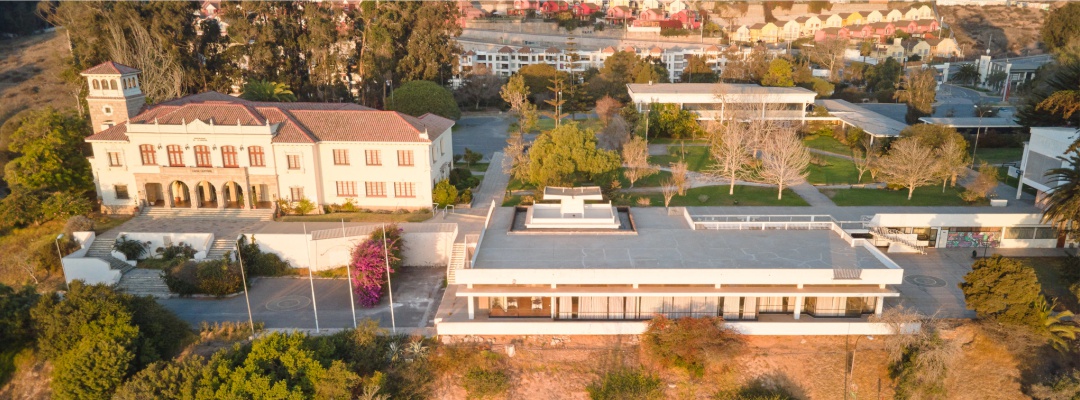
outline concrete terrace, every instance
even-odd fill
[[[639,233],[635,236],[579,235],[507,235],[514,210],[508,207],[495,210],[491,226],[484,236],[474,268],[505,269],[655,269],[659,268],[682,269],[766,268],[773,269],[825,269],[842,268],[883,269],[888,268],[868,250],[860,246],[852,247],[834,232],[825,230],[715,231],[692,231],[681,216],[669,216],[664,208],[633,209],[632,214]]]

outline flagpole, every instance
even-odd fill
[[[303,227],[305,239],[305,248],[307,255],[308,267],[309,281],[311,289],[313,310],[314,312],[316,333],[320,333],[317,310],[317,305],[316,303],[314,286],[310,253],[310,242],[307,230],[306,229],[306,223],[304,222]]]
[[[247,285],[246,284],[246,274],[244,269],[241,251],[241,240],[245,237],[241,234],[236,238],[237,259],[239,263],[242,276],[242,278],[245,300],[249,317],[249,324],[251,331],[251,340],[253,340],[255,336],[255,332],[253,322],[253,318],[250,303]]]
[[[346,259],[348,260],[346,264],[349,285],[348,289],[350,300],[350,305],[352,313],[352,320],[354,328],[357,328],[354,297],[353,292],[353,282],[352,278],[350,265],[351,263],[351,259]],[[345,227],[343,218],[341,221],[343,239],[345,242],[346,248],[348,248],[348,240],[347,242]]]
[[[385,223],[382,224],[384,248],[384,258],[387,276],[387,286],[389,297],[389,304],[392,326],[392,332],[396,335],[396,323],[393,306],[392,287],[390,279],[390,268],[388,256],[387,233]]]

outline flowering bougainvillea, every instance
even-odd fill
[[[401,251],[402,247],[401,230],[395,225],[386,226],[386,247],[389,251],[387,255],[384,250],[383,231],[381,227],[375,230],[369,238],[354,247],[351,254],[351,263],[353,278],[353,288],[356,303],[364,307],[373,307],[378,304],[381,299],[384,288],[387,282],[387,270],[386,259],[388,255],[390,273],[394,272],[401,264]]]

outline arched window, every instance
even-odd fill
[[[196,160],[196,167],[211,167],[212,165],[210,150],[208,146],[203,145],[199,145],[194,148]]]
[[[177,145],[168,145],[167,150],[170,167],[184,167],[183,152],[181,146]]]
[[[125,90],[128,89],[128,79],[125,78],[121,80],[121,88]]]
[[[236,148],[233,146],[223,146],[221,149],[222,161],[222,165],[227,168],[237,168],[238,166]]]
[[[117,84],[116,80],[111,80],[111,90],[117,90]]]
[[[248,146],[249,160],[250,166],[255,167],[265,167],[264,158],[264,152],[262,146]]]
[[[156,165],[156,152],[153,145],[148,144],[144,144],[139,146],[142,163],[144,165]]]
[[[93,89],[97,90],[100,89],[99,81],[95,79],[92,80],[92,83]]]

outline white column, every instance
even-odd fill
[[[794,318],[795,320],[799,320],[801,315],[803,302],[804,301],[803,296],[796,296],[795,298],[794,311]]]
[[[883,304],[884,296],[879,296],[881,297],[877,297],[877,299],[875,307],[875,315],[880,317],[882,314],[883,308]]]
[[[474,301],[474,297],[472,296],[468,296],[467,299],[468,315],[468,319],[472,320],[473,319],[475,318]]]

